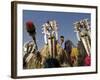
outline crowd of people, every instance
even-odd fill
[[[69,65],[72,66],[90,66],[91,63],[90,56],[87,55],[86,51],[82,42],[83,41],[78,41],[76,47],[71,40],[68,40],[64,41],[64,36],[60,36],[60,43],[61,47],[65,50],[68,57],[67,56],[68,59],[67,60]]]
[[[26,69],[41,68],[52,68],[57,67],[55,68],[60,67],[67,67],[82,66],[90,66],[91,64],[91,56],[87,54],[87,53],[82,42],[83,41],[78,41],[76,47],[71,40],[66,40],[65,41],[64,36],[60,36],[60,41],[56,40],[55,39],[55,44],[56,45],[51,47],[53,48],[55,47],[55,53],[50,53],[49,44],[44,44],[43,48],[39,51],[38,52],[38,48],[35,37],[36,31],[35,26],[32,22],[28,22],[27,24],[26,22],[27,27],[26,29],[29,34],[32,38],[32,41],[27,42],[24,46],[24,50],[25,49],[27,50],[23,53],[25,53],[23,56],[23,68]],[[50,54],[55,54],[55,57],[51,57]]]

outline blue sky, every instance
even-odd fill
[[[64,36],[65,40],[66,40],[70,39],[76,46],[77,42],[77,38],[76,35],[74,31],[74,27],[73,23],[82,19],[88,18],[90,22],[91,18],[91,14],[87,13],[80,13],[64,12],[55,12],[47,11],[49,12],[45,11],[41,11],[27,10],[23,10],[23,43],[28,42],[26,41],[32,40],[31,38],[26,31],[25,26],[26,28],[25,24],[27,21],[31,21],[35,24],[36,28],[36,34],[37,44],[39,49],[43,47],[44,43],[44,40],[42,32],[42,25],[49,20],[56,20],[58,25],[58,32],[59,38],[62,34]]]

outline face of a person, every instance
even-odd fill
[[[62,44],[64,42],[64,38],[60,38]]]

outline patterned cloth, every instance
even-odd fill
[[[91,64],[91,57],[87,55],[85,58],[84,63],[85,66],[90,66]]]

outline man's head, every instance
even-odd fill
[[[63,44],[64,40],[64,36],[60,36],[60,43]]]

